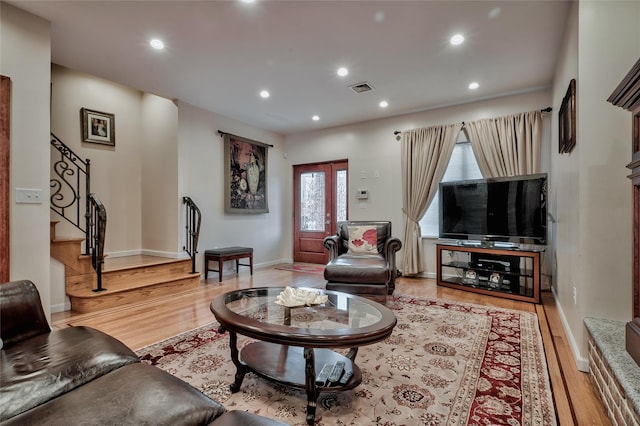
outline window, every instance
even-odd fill
[[[452,153],[452,155],[442,180],[443,182],[460,180],[479,179],[483,177],[477,164],[470,142],[468,141],[464,132],[460,132],[458,139]],[[423,237],[437,238],[439,233],[439,193],[437,192],[426,212],[419,222]]]

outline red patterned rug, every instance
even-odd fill
[[[324,274],[324,265],[305,263],[293,263],[289,264],[283,264],[275,266],[274,269],[282,270],[286,270],[296,272],[303,272],[317,274]]]
[[[363,374],[362,384],[351,391],[321,393],[318,403],[315,425],[556,425],[556,420],[545,357],[536,314],[532,313],[404,296],[391,296],[387,304],[396,314],[398,323],[391,336],[383,342],[360,348],[356,361]],[[230,360],[228,335],[217,333],[216,322],[137,351],[143,361],[153,364],[181,378],[231,409],[247,410],[295,425],[305,425],[306,395],[301,391],[273,384],[252,374],[246,376],[240,392],[231,394],[228,385],[233,382],[235,368]],[[239,346],[248,343],[250,339],[239,337]]]

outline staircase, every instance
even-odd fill
[[[169,295],[188,288],[197,287],[200,281],[200,275],[196,270],[195,262],[201,221],[200,210],[190,197],[182,197],[186,210],[186,243],[184,250],[190,255],[189,259],[173,259],[151,256],[133,256],[110,259],[103,253],[107,223],[107,210],[95,193],[90,192],[91,163],[89,159],[83,160],[58,138],[51,133],[52,164],[51,189],[51,210],[83,233],[84,238],[60,238],[56,236],[56,226],[60,221],[51,221],[50,238],[50,255],[65,265],[65,291],[70,300],[72,310],[81,313],[93,312],[152,298]]]
[[[97,276],[92,264],[92,255],[84,255],[81,248],[84,238],[57,238],[55,232],[55,225],[59,222],[51,221],[51,256],[65,265],[66,293],[70,300],[72,310],[81,313],[93,312],[172,294],[199,286],[200,274],[191,270],[191,259],[174,259],[141,255],[105,259],[102,274],[102,291],[96,292]]]

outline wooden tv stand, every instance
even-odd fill
[[[530,251],[506,248],[486,247],[479,247],[449,244],[437,244],[437,285],[499,297],[536,303],[540,303],[540,275],[541,251]]]

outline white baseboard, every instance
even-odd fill
[[[169,258],[184,259],[189,258],[188,253],[184,252],[171,252],[152,250],[148,250],[144,249],[140,251],[142,255],[146,255],[160,257]]]
[[[113,252],[105,253],[106,257],[114,258],[130,256],[133,256],[142,254],[142,250],[129,250],[125,251]]]
[[[112,252],[107,253],[107,256],[111,258],[116,258],[129,256],[142,255],[170,258],[189,258],[189,255],[185,252],[172,252],[152,250],[142,249],[138,249],[136,250],[128,250],[124,251]]]
[[[285,263],[290,263],[294,262],[290,259],[282,259],[278,260],[260,263],[254,263],[253,267],[256,269],[263,268]],[[223,271],[231,271],[235,270],[235,261],[226,261],[223,267]],[[204,280],[204,270],[201,273],[201,279]],[[209,272],[209,277],[213,276]]]
[[[574,336],[570,328],[567,320],[561,305],[556,294],[554,289],[552,287],[552,293],[554,297],[559,315],[562,322],[565,333],[576,363],[578,370],[586,373],[590,372],[588,358],[581,356],[580,351],[577,344]]]
[[[67,311],[71,310],[71,307],[70,302],[66,302],[62,304],[51,305],[50,307],[51,313],[55,313]]]

